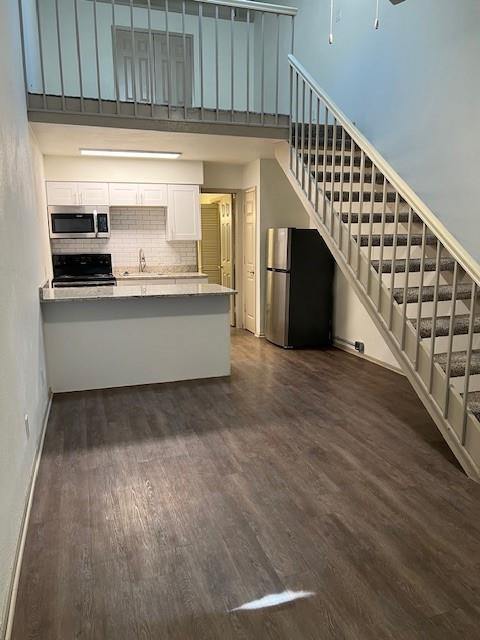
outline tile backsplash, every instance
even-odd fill
[[[113,268],[124,267],[138,267],[139,249],[143,247],[148,267],[156,266],[181,267],[196,267],[197,263],[196,241],[176,241],[170,242],[166,240],[166,208],[137,209],[133,208],[110,208],[110,215],[111,233],[110,238],[98,239],[51,239],[51,253],[112,253]]]

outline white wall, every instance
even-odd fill
[[[90,181],[123,182],[165,183],[178,184],[203,184],[203,162],[178,160],[132,159],[118,158],[45,156],[44,161],[46,179],[54,181]]]
[[[476,0],[437,0],[407,1],[396,6],[385,0],[381,2],[380,30],[373,29],[375,3],[371,0],[335,0],[336,12],[341,12],[341,21],[335,24],[335,43],[328,45],[330,0],[298,0],[294,3],[299,9],[296,21],[295,55],[337,104],[355,123],[476,260],[480,260],[480,240],[477,206],[477,173],[480,130],[477,125],[480,84],[477,80],[480,55],[480,3]]]
[[[20,530],[35,453],[47,404],[47,386],[45,378],[45,363],[38,288],[48,276],[48,248],[42,168],[42,158],[29,129],[26,115],[19,33],[17,2],[1,2],[0,7],[0,110],[0,399],[0,638],[5,628],[7,603]],[[29,415],[30,435],[28,439],[23,421],[25,413]]]

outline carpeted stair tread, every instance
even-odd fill
[[[454,271],[455,260],[451,258],[443,258],[440,262],[440,271]],[[421,272],[421,260],[417,258],[409,260],[409,273]],[[406,271],[407,261],[404,259],[397,259],[395,262],[395,273],[402,273]],[[425,258],[424,271],[435,271],[437,262],[435,258]],[[382,265],[382,273],[387,274],[392,272],[392,260],[383,260]],[[372,265],[377,272],[379,272],[380,266],[380,260],[372,261]]]
[[[451,377],[465,376],[466,371],[467,351],[460,351],[458,352],[453,352],[451,356],[451,368],[450,373]],[[470,368],[470,375],[475,375],[480,373],[480,350],[473,350],[471,355]],[[448,354],[445,353],[435,355],[434,359],[436,363],[440,365],[445,372],[446,370]]]
[[[452,285],[442,285],[438,287],[438,301],[447,301],[452,299],[453,289]],[[471,285],[457,285],[457,299],[460,300],[470,299],[472,290]],[[407,303],[417,303],[419,299],[419,287],[409,287],[407,290]],[[422,292],[422,302],[430,302],[434,300],[434,286],[424,286]],[[402,304],[404,300],[404,287],[394,288],[394,298],[398,304]]]
[[[411,234],[411,246],[418,246],[422,244],[422,235]],[[397,246],[407,246],[408,242],[408,236],[399,234],[397,237]],[[384,246],[388,247],[393,245],[394,238],[393,234],[387,234],[383,236],[384,242]],[[378,234],[372,234],[371,239],[371,246],[380,246],[382,236]],[[360,244],[364,247],[369,245],[369,235],[362,235],[360,238]],[[436,238],[432,235],[427,235],[425,240],[427,245],[432,245],[436,244]]]
[[[394,213],[374,213],[373,216],[369,213],[363,213],[361,216],[361,223],[370,223],[370,217],[372,217],[372,223],[381,223],[384,219],[386,223],[395,223],[395,217]],[[399,212],[398,217],[398,223],[408,223],[409,219],[409,214],[408,210],[403,212]],[[356,213],[352,213],[350,217],[352,225],[358,223],[360,216]],[[414,223],[420,223],[421,219],[417,214],[413,214],[412,221]],[[347,224],[349,217],[348,213],[342,213],[342,221]]]
[[[468,407],[478,420],[480,420],[480,391],[469,392],[467,400]]]
[[[464,335],[468,334],[469,326],[469,314],[458,316],[454,319],[453,335]],[[437,318],[435,326],[435,337],[449,336],[450,316],[442,316]],[[420,322],[420,334],[421,338],[430,338],[432,334],[433,318],[422,318]],[[475,318],[474,327],[474,333],[480,333],[480,317]],[[416,329],[417,323],[416,319],[410,320]]]

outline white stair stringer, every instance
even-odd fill
[[[324,240],[343,274],[356,293],[377,328],[454,454],[467,474],[473,479],[480,483],[480,422],[468,411],[467,422],[464,429],[463,398],[451,384],[448,390],[448,409],[446,417],[442,408],[445,399],[446,379],[443,369],[435,362],[432,367],[430,354],[424,343],[418,344],[418,360],[416,356],[417,346],[416,332],[411,322],[404,322],[404,305],[391,300],[391,293],[369,260],[365,250],[358,251],[354,234],[349,236],[347,224],[341,221],[337,211],[331,209],[331,204],[318,187],[318,214],[315,208],[315,195],[309,187],[308,172],[306,166],[304,173],[304,188],[290,168],[290,152],[289,143],[278,143],[275,148],[276,158],[301,201],[313,224]],[[323,210],[327,214],[323,223]]]

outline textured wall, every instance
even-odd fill
[[[47,402],[47,390],[38,288],[47,277],[48,249],[42,169],[42,158],[31,137],[26,116],[20,45],[17,2],[0,3],[0,108],[0,380],[0,638],[4,630],[7,604],[20,529],[36,449]],[[24,423],[24,414],[29,415],[30,435],[28,439]]]
[[[166,208],[139,209],[131,208],[124,209],[111,208],[111,236],[107,239],[76,239],[52,240],[52,253],[111,253],[114,268],[122,266],[137,267],[138,263],[139,249],[143,247],[148,266],[168,266],[179,265],[189,266],[197,264],[196,242],[188,241],[166,242]]]

